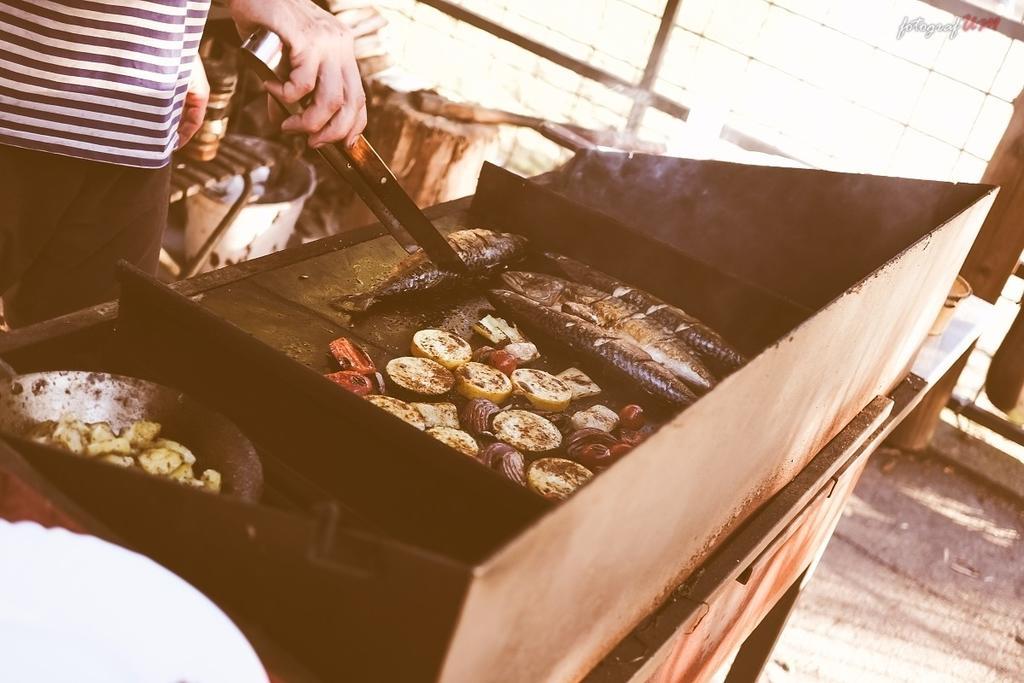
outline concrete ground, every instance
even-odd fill
[[[873,456],[811,582],[806,586],[761,683],[907,681],[1024,681],[1024,504],[940,460],[883,450]]]

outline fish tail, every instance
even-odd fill
[[[730,374],[741,367],[746,363],[746,358],[712,330],[702,325],[692,325],[677,332],[677,336],[694,349],[698,356],[708,364],[715,373],[722,377]]]
[[[347,295],[342,297],[331,302],[331,307],[337,310],[353,313],[365,312],[378,301],[377,297],[371,291],[366,293]]]

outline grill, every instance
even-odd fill
[[[229,417],[255,442],[264,460],[267,493],[261,506],[214,498],[152,480],[126,487],[123,472],[78,460],[27,454],[52,481],[135,546],[156,557],[233,611],[257,623],[312,670],[329,680],[569,680],[583,675],[873,400],[890,392],[905,375],[994,197],[989,187],[585,151],[560,173],[532,182],[489,165],[472,200],[435,208],[431,216],[442,229],[479,225],[525,234],[535,246],[566,253],[687,309],[719,330],[753,360],[569,500],[554,506],[326,381],[328,341],[350,332],[387,351],[416,328],[445,321],[456,328],[475,315],[480,293],[466,292],[353,320],[341,319],[329,302],[376,279],[404,253],[381,229],[371,227],[168,288],[136,272],[125,272],[116,334],[110,344],[97,344],[83,362],[175,386]]]

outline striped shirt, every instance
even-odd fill
[[[177,142],[176,132],[209,5],[207,0],[0,0],[0,144],[127,166],[157,168],[166,165]]]

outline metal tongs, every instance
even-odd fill
[[[361,134],[350,148],[340,142],[322,146],[316,150],[328,165],[352,186],[355,191],[404,249],[409,253],[422,249],[437,266],[456,272],[466,272],[466,265],[451,245],[423,213],[399,184],[392,172],[365,138]],[[287,82],[291,69],[287,47],[279,36],[266,28],[259,28],[242,43],[242,54],[257,71],[264,80]],[[278,104],[290,114],[301,114],[305,107],[301,104],[290,104],[277,100]]]

